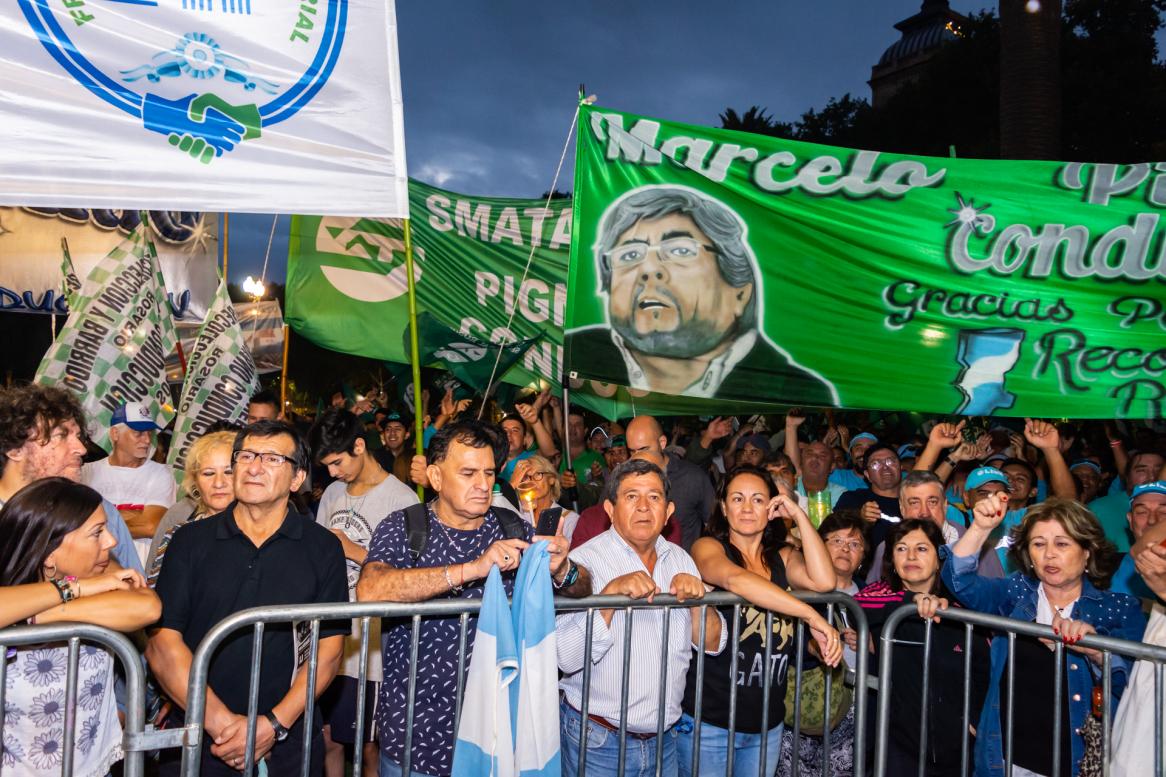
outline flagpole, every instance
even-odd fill
[[[140,225],[145,246],[151,258],[157,264],[158,258],[156,248],[149,234],[149,221],[148,210],[139,210]],[[187,370],[187,363],[181,342],[181,338],[175,331],[175,347],[184,381]],[[163,308],[166,315],[174,315],[170,307],[168,297],[163,299]]]
[[[424,431],[420,364],[415,280],[414,275],[414,261],[411,230],[411,219],[405,218],[403,224],[407,285],[407,290],[410,342],[410,353],[412,370],[413,388],[415,454],[421,456],[424,452],[423,435]],[[424,488],[418,483],[417,490],[419,499],[424,500]]]
[[[222,275],[225,281],[228,277],[229,247],[229,213],[221,213],[222,225]]]
[[[280,411],[286,419],[287,405],[287,385],[289,342],[289,325],[283,324],[283,348],[281,374],[281,404]]]

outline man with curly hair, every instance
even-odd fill
[[[64,389],[38,385],[28,385],[0,390],[0,507],[25,485],[44,478],[58,476],[80,483],[83,458],[85,454],[85,419],[83,410],[74,396]],[[144,573],[129,530],[115,506],[107,500],[103,500],[108,529],[118,542],[111,554],[121,566]]]

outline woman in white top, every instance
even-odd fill
[[[63,478],[47,478],[23,487],[0,510],[0,627],[21,623],[42,624],[59,621],[91,623],[129,633],[156,621],[160,614],[160,602],[138,571],[121,569],[109,554],[116,541],[108,531],[101,496],[91,488]],[[6,691],[3,713],[5,722],[0,775],[31,777],[60,774],[66,714],[65,701],[68,648],[60,642],[9,649],[7,656]],[[122,756],[122,739],[113,687],[113,659],[102,647],[83,643],[79,657],[74,737],[74,775],[103,777]]]

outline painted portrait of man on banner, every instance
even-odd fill
[[[607,324],[580,328],[566,333],[572,361],[602,366],[611,382],[653,392],[708,398],[756,397],[760,386],[778,402],[823,406],[839,405],[836,388],[820,374],[797,364],[785,350],[770,340],[763,326],[764,299],[757,260],[748,242],[746,223],[727,205],[694,189],[675,185],[652,185],[636,188],[610,203],[599,221],[594,248],[601,295],[606,298]]]

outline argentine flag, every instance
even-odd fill
[[[550,777],[560,775],[556,645],[553,597],[548,566],[547,542],[541,541],[525,551],[515,584],[513,614],[509,608],[498,567],[492,568],[486,582],[464,694],[462,712],[455,746],[451,777]]]
[[[546,541],[539,541],[524,553],[514,588],[513,620],[520,659],[519,683],[511,685],[512,718],[515,737],[515,773],[521,777],[553,777],[561,774],[560,760],[557,652],[553,595],[549,571],[549,554]]]

